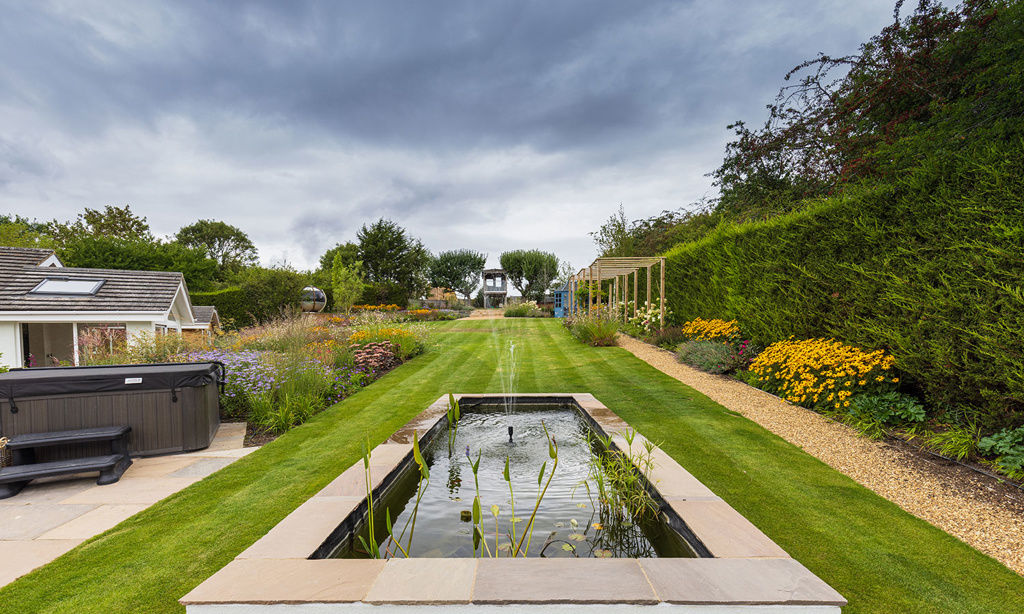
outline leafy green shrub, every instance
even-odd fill
[[[681,344],[677,351],[677,359],[683,363],[709,373],[722,374],[735,370],[736,354],[735,350],[728,344],[717,341],[703,340],[693,340]]]
[[[894,425],[924,421],[926,417],[925,408],[912,397],[895,391],[891,391],[881,394],[862,394],[854,397],[849,413],[857,416],[872,417],[883,423]]]
[[[996,455],[996,464],[998,468],[1009,476],[1016,479],[1024,478],[1024,426],[1014,429],[1004,429],[993,435],[981,439],[978,443],[978,450],[987,455]]]
[[[895,391],[879,394],[860,394],[854,396],[846,414],[843,419],[857,428],[865,435],[873,439],[884,438],[891,426],[912,425],[923,422],[926,417],[925,409],[914,398]]]

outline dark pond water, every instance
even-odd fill
[[[407,523],[415,508],[419,473],[414,463],[380,501],[375,501],[376,535],[383,554],[394,555],[398,548],[389,544],[384,511],[389,510],[396,535],[405,532],[401,542],[405,548],[411,530],[410,557],[474,557],[474,551],[505,556],[520,543],[529,556],[560,557],[691,557],[696,556],[679,535],[654,515],[648,521],[637,521],[624,509],[600,502],[593,472],[601,464],[592,462],[603,450],[590,434],[590,428],[577,408],[553,405],[533,406],[518,404],[508,415],[502,406],[480,406],[464,412],[453,446],[449,444],[447,432],[439,433],[423,451],[430,473],[413,525]],[[538,497],[538,474],[546,461],[545,484],[554,462],[549,457],[544,427],[558,443],[558,466],[534,520],[530,536],[521,542]],[[471,511],[476,490],[470,458],[474,460],[481,454],[478,476],[483,528],[487,547],[474,538],[473,523],[465,520],[465,512]],[[345,540],[335,558],[363,558],[368,556],[357,538]],[[503,474],[507,457],[509,464],[515,507]],[[356,534],[369,535],[365,521],[356,527]],[[508,425],[514,428],[514,443],[508,444]],[[498,505],[497,527],[490,506]]]

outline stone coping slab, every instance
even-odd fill
[[[692,606],[703,612],[735,612],[784,607],[784,611],[836,613],[846,600],[794,559],[655,445],[652,485],[693,537],[713,558],[677,559],[432,559],[428,558],[377,560],[311,559],[313,553],[329,544],[329,539],[350,513],[365,513],[366,487],[362,460],[350,467],[239,556],[180,600],[192,614],[238,604],[280,607],[301,604],[346,604],[347,609],[364,605],[378,612],[424,606],[487,608],[529,603],[531,609],[589,604],[602,607]],[[383,486],[411,457],[414,432],[425,442],[429,431],[445,420],[448,398],[446,394],[371,451],[370,466],[374,489]],[[630,425],[588,393],[514,394],[517,399],[555,399],[577,407],[622,450],[629,445],[621,433]],[[456,394],[455,398],[505,398],[503,394]],[[644,450],[644,437],[636,435],[631,446],[634,453]]]

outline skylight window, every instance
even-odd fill
[[[73,279],[65,277],[47,277],[29,292],[35,294],[58,295],[79,295],[84,296],[95,295],[105,282],[103,279]]]

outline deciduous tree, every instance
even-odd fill
[[[247,266],[255,264],[258,256],[257,248],[243,231],[222,221],[208,220],[200,220],[192,224],[181,228],[175,236],[175,240],[186,247],[201,248],[213,259],[217,261],[221,271],[222,278]]]
[[[559,260],[553,253],[536,250],[514,250],[500,254],[500,263],[513,286],[520,292],[523,297],[529,300],[541,301],[559,272]]]
[[[462,294],[467,301],[472,300],[472,294],[480,285],[482,272],[486,265],[486,254],[466,249],[442,252],[430,262],[430,278],[432,286],[446,288]]]

